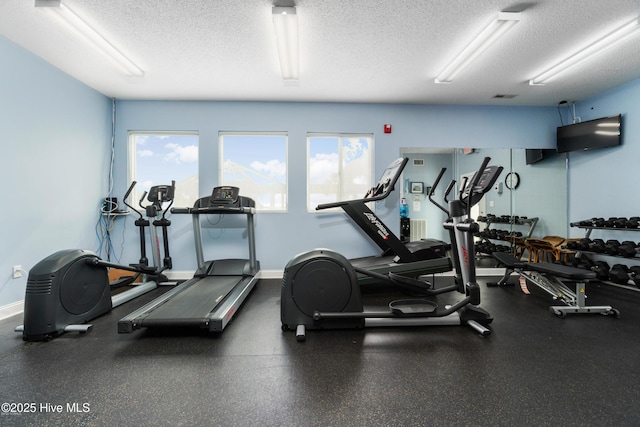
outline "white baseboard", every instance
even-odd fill
[[[260,270],[257,276],[260,279],[282,279],[283,275],[283,270]]]
[[[0,321],[5,319],[19,314],[24,311],[24,299],[16,302],[0,307]]]

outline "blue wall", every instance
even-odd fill
[[[584,121],[611,115],[622,114],[622,128],[623,138],[621,146],[584,152],[573,152],[569,154],[569,221],[573,222],[594,217],[623,217],[640,216],[640,186],[637,181],[637,172],[640,165],[640,100],[640,78],[576,105],[576,114]],[[630,233],[624,234],[616,232],[596,232],[592,237],[597,238],[640,241],[640,233]],[[575,229],[571,232],[575,238],[584,236],[584,230]]]
[[[107,192],[107,167],[110,150],[111,100],[75,80],[4,38],[0,37],[0,132],[3,152],[0,158],[0,181],[6,187],[0,212],[2,220],[2,244],[0,248],[0,306],[24,299],[27,274],[19,279],[12,279],[12,266],[21,265],[24,270],[28,270],[44,257],[60,249],[77,247],[96,250],[97,242],[94,231],[100,198]]]
[[[289,133],[288,160],[289,211],[285,213],[267,213],[256,216],[257,254],[265,270],[281,270],[289,259],[296,254],[315,247],[330,247],[350,257],[364,256],[380,252],[343,213],[329,214],[308,213],[305,206],[306,194],[306,132],[339,132],[374,133],[376,178],[391,160],[399,156],[402,147],[554,147],[557,116],[555,108],[417,105],[300,103],[117,101],[116,157],[116,194],[123,194],[127,186],[127,131],[194,130],[200,133],[200,194],[209,194],[212,187],[218,184],[218,131],[285,131]],[[174,215],[170,238],[175,270],[193,270],[195,266],[190,219]],[[205,259],[246,255],[246,250],[240,232],[210,232],[205,235]],[[398,192],[378,205],[375,212],[387,223],[399,229]],[[126,218],[127,238],[121,258],[128,263],[138,258],[132,222],[134,218]],[[383,123],[393,124],[393,134],[382,134]],[[115,231],[115,238],[123,234]]]
[[[218,168],[217,131],[287,131],[289,135],[289,212],[257,215],[258,254],[264,269],[279,270],[295,254],[318,246],[331,247],[353,258],[378,252],[342,213],[318,215],[305,210],[306,132],[374,132],[376,177],[402,147],[553,148],[558,117],[557,108],[422,105],[295,103],[118,101],[115,146],[115,185],[113,195],[121,198],[127,187],[127,130],[194,130],[200,133],[200,192],[206,195],[217,182]],[[11,266],[19,264],[26,270],[51,253],[64,248],[97,248],[95,229],[101,199],[106,195],[111,133],[111,100],[78,82],[0,36],[0,109],[3,119],[0,124],[4,141],[0,175],[10,191],[1,212],[4,229],[0,260],[0,307],[23,299],[27,277],[11,280]],[[577,111],[583,120],[619,113],[624,115],[624,146],[617,148],[569,155],[569,221],[595,216],[639,216],[636,204],[638,192],[633,179],[639,156],[640,108],[636,102],[640,94],[640,79],[578,104]],[[170,234],[175,270],[192,270],[195,266],[190,219],[174,215]],[[244,256],[245,250],[242,231],[207,230],[207,258]],[[114,240],[116,249],[123,243],[122,262],[135,262],[139,257],[133,216],[117,220]],[[377,205],[377,212],[388,224],[398,224],[397,191],[387,202]],[[381,133],[384,122],[393,124],[393,134]]]

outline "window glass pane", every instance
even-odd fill
[[[309,135],[308,140],[308,186],[307,209],[313,212],[318,204],[359,198],[363,197],[372,186],[372,147],[373,137],[369,135]]]
[[[137,207],[138,202],[144,191],[155,185],[170,185],[173,179],[176,183],[174,206],[183,207],[192,206],[198,198],[198,142],[199,138],[197,134],[159,133],[130,133],[130,178],[137,181],[135,192],[130,199]]]
[[[287,211],[287,165],[286,161],[287,145],[287,134],[254,134],[220,133],[220,155],[222,167],[220,181],[222,185],[229,185],[238,187],[242,195],[250,197],[255,200],[257,209],[263,211]]]

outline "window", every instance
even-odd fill
[[[286,133],[243,133],[221,132],[219,136],[220,162],[221,166],[220,175],[220,185],[228,185],[240,188],[240,193],[255,200],[257,210],[263,211],[282,212],[287,211],[287,143],[288,137]]]
[[[178,132],[129,132],[129,175],[131,180],[136,180],[137,184],[128,202],[133,206],[138,207],[138,202],[144,191],[148,191],[153,185],[170,185],[173,179],[176,183],[174,206],[183,207],[192,207],[199,196],[198,181],[198,149],[199,137],[197,133]]]
[[[373,134],[307,134],[308,152],[307,205],[308,211],[315,211],[315,207],[319,204],[359,198],[363,197],[372,186],[373,156]]]

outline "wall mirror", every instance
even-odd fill
[[[452,178],[459,181],[475,171],[485,156],[491,157],[491,164],[503,165],[504,169],[493,190],[489,192],[473,212],[473,217],[515,218],[519,221],[493,224],[489,228],[504,230],[527,237],[541,238],[547,236],[568,237],[569,231],[567,200],[567,164],[565,155],[546,151],[543,156],[533,150],[517,149],[482,149],[466,150],[406,147],[401,149],[401,155],[410,158],[404,173],[401,195],[409,206],[409,216],[416,229],[411,239],[416,239],[421,235],[449,242],[448,234],[441,225],[446,219],[446,215],[427,200],[428,192],[442,167],[446,167],[447,171],[441,182],[436,188],[434,198],[444,205],[444,192]],[[423,193],[412,192],[411,183],[422,182]],[[498,239],[490,239],[497,244],[510,244]]]

